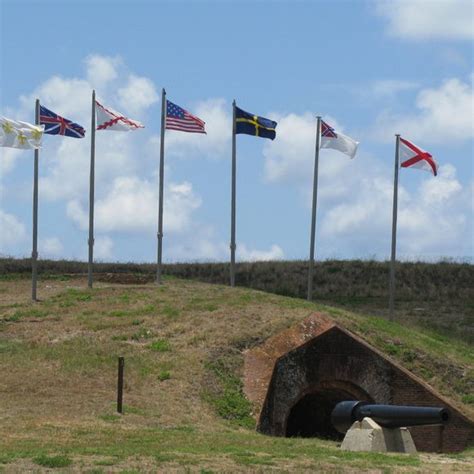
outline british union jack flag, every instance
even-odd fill
[[[43,106],[40,106],[40,123],[45,126],[44,134],[60,135],[77,138],[83,138],[85,135],[85,129],[81,126],[56,114]]]

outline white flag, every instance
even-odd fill
[[[355,157],[359,143],[351,138],[339,132],[336,132],[333,128],[323,121],[321,121],[321,148],[330,148],[335,149],[349,156],[351,159]]]
[[[4,117],[0,117],[0,146],[21,149],[36,149],[40,148],[44,129],[44,125],[33,125],[25,122],[12,120]]]
[[[144,125],[137,121],[127,118],[122,114],[108,107],[103,106],[97,100],[96,102],[97,130],[104,130],[127,131],[134,130],[140,128],[144,128]]]
[[[401,162],[399,166],[406,168],[411,167],[421,169],[433,173],[434,176],[437,176],[438,166],[437,162],[434,159],[431,154],[420,148],[409,141],[400,137],[399,148],[399,154]]]

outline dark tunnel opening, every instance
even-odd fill
[[[306,438],[311,437],[315,437],[333,440],[342,440],[344,436],[337,431],[332,425],[331,420],[331,413],[336,404],[342,401],[354,399],[355,398],[345,391],[333,389],[320,390],[304,395],[291,409],[287,420],[286,431],[286,437],[301,437]]]

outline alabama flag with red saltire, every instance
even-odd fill
[[[96,111],[97,125],[96,130],[103,130],[127,131],[144,128],[144,125],[137,121],[128,118],[119,112],[116,111],[109,107],[105,107],[97,101],[95,109]]]
[[[400,137],[399,142],[399,149],[400,167],[409,168],[409,167],[421,169],[433,173],[436,177],[438,169],[438,164],[433,158],[431,154],[420,148],[409,141]]]

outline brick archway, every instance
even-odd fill
[[[317,437],[338,440],[342,439],[342,435],[334,429],[329,418],[333,409],[337,403],[346,400],[360,400],[373,402],[373,399],[360,387],[350,382],[342,380],[334,380],[330,381],[323,381],[309,386],[300,392],[300,396],[292,406],[288,407],[287,413],[285,418],[284,431],[286,437]]]
[[[450,421],[441,432],[438,426],[414,427],[410,429],[417,448],[422,451],[458,452],[474,442],[474,422],[461,413],[455,406],[422,381],[359,337],[340,326],[328,317],[320,313],[316,313],[296,325],[270,338],[264,344],[245,352],[244,389],[247,398],[252,402],[257,420],[257,430],[263,433],[277,436],[312,435],[335,438],[328,421],[332,405],[344,399],[355,399],[387,404],[425,406],[443,406],[448,408],[451,414]]]

